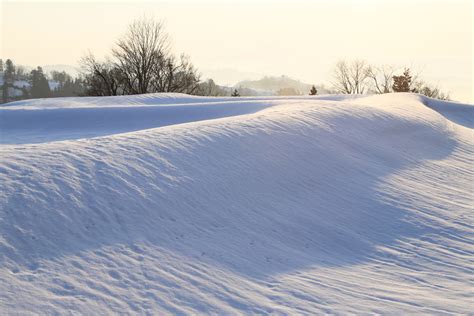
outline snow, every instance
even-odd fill
[[[312,314],[317,313],[468,313],[472,311],[474,277],[473,167],[474,140],[472,126],[473,106],[439,101],[412,94],[395,94],[364,97],[330,96],[277,98],[211,98],[161,94],[123,97],[45,99],[14,102],[0,109],[0,310],[8,314],[47,313],[217,314],[256,313]]]

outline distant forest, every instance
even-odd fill
[[[91,53],[85,56],[79,61],[80,75],[74,76],[64,71],[51,71],[47,73],[39,66],[29,71],[24,67],[15,65],[11,59],[0,60],[0,75],[1,103],[24,99],[78,96],[106,96],[166,92],[182,93],[207,96],[296,95],[308,95],[340,93],[345,94],[376,94],[398,92],[413,92],[440,99],[449,99],[449,95],[438,88],[423,81],[418,74],[413,74],[409,67],[375,66],[360,60],[338,62],[334,67],[333,76],[330,86],[307,84],[286,76],[276,77],[267,77],[254,81],[243,81],[232,87],[219,86],[212,79],[202,80],[200,74],[187,55],[176,56],[171,53],[169,36],[164,30],[163,24],[152,19],[141,19],[132,23],[125,34],[116,43],[109,56],[100,61]]]

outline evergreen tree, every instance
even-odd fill
[[[51,93],[49,86],[48,80],[45,76],[41,67],[36,67],[38,68],[31,71],[29,80],[31,85],[31,89],[30,93],[32,98],[45,98],[50,97]]]
[[[59,89],[65,86],[67,83],[72,81],[72,77],[64,71],[61,72],[57,71],[52,71],[50,74],[52,80],[57,82],[58,83],[58,87]]]
[[[312,95],[317,95],[318,92],[317,91],[316,87],[313,85],[311,89],[309,94]]]
[[[394,92],[410,92],[410,87],[412,83],[412,75],[411,77],[409,68],[406,68],[401,76],[393,76],[393,84],[392,88]]]
[[[5,63],[3,76],[2,97],[3,102],[8,102],[9,100],[9,93],[8,89],[12,87],[13,87],[15,76],[15,67],[13,63],[10,59],[7,59]]]
[[[231,95],[233,97],[240,97],[240,95],[237,89],[234,89],[234,90]]]

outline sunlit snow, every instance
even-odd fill
[[[474,106],[438,101],[416,95],[403,93],[362,97],[329,96],[282,98],[210,98],[165,94],[93,98],[65,98],[19,101],[0,108],[0,310],[7,313],[77,313],[92,314],[119,313],[222,313],[468,313],[473,311],[474,262],[473,179],[474,140],[473,125]]]

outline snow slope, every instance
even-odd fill
[[[184,123],[253,113],[270,106],[282,98],[241,98],[237,101],[233,98],[210,98],[196,97],[180,94],[149,94],[136,96],[98,97],[65,98],[25,100],[8,103],[5,108],[0,109],[0,121],[2,128],[0,142],[13,144],[26,143],[38,143],[69,139],[85,138],[108,135]],[[322,98],[338,98],[335,96],[322,96]]]
[[[407,93],[366,97],[323,96],[315,98],[203,98],[180,95],[153,95],[126,97],[45,99],[17,102],[0,109],[0,310],[4,313],[162,314],[207,313],[229,314],[240,313],[467,313],[472,312],[474,280],[473,163],[474,141],[472,126],[473,106],[452,104]]]

